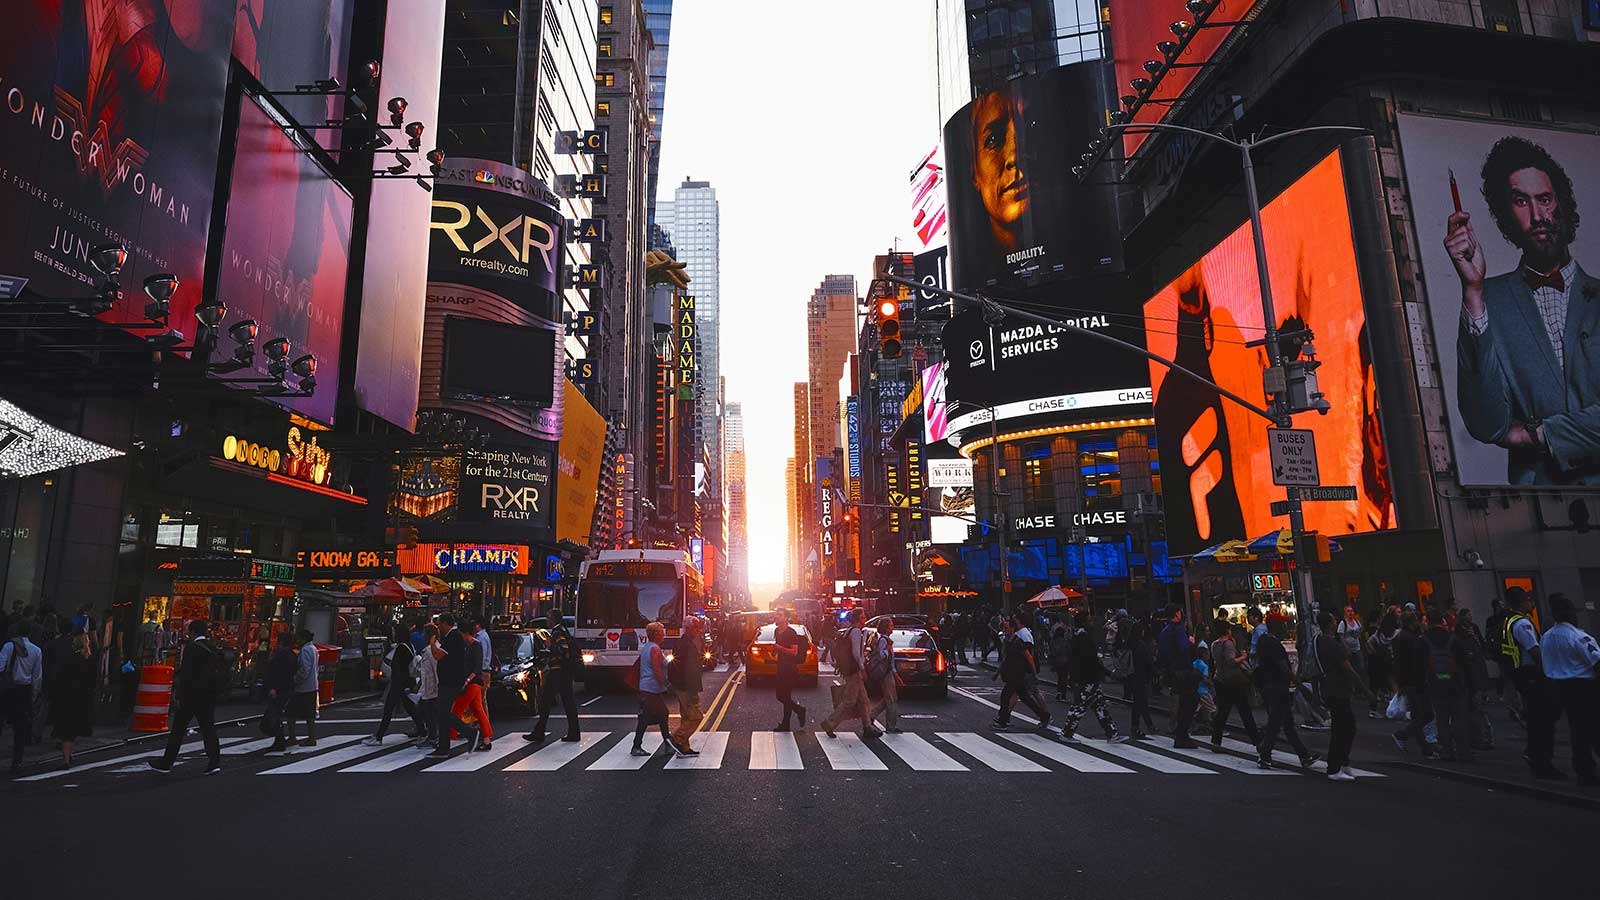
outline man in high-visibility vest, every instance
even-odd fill
[[[1523,704],[1523,721],[1527,734],[1525,756],[1535,778],[1552,779],[1565,778],[1564,774],[1553,765],[1555,712],[1550,687],[1541,667],[1538,630],[1530,616],[1534,601],[1533,596],[1522,588],[1510,587],[1506,593],[1511,613],[1507,616],[1501,639],[1501,652],[1510,660],[1513,680]]]

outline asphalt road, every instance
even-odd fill
[[[989,730],[999,689],[986,672],[962,671],[948,700],[910,696],[900,704],[908,736],[888,746],[829,739],[809,729],[792,744],[768,736],[779,715],[770,686],[751,686],[739,672],[707,676],[707,725],[705,769],[682,769],[659,754],[638,770],[604,770],[633,728],[631,696],[579,694],[585,732],[607,734],[569,762],[556,759],[562,727],[553,719],[549,744],[536,749],[519,738],[528,721],[496,716],[496,754],[459,755],[445,768],[478,766],[472,771],[427,771],[434,763],[402,756],[397,737],[381,748],[363,748],[355,737],[373,731],[376,707],[356,703],[330,709],[314,752],[265,757],[252,727],[228,728],[223,774],[203,775],[203,754],[187,753],[171,776],[150,772],[130,749],[81,760],[79,770],[5,785],[0,834],[8,896],[180,896],[215,890],[234,898],[526,896],[731,898],[1032,896],[1084,898],[1257,896],[1340,897],[1411,890],[1463,898],[1516,896],[1550,862],[1592,841],[1593,813],[1370,764],[1373,776],[1338,785],[1312,774],[1258,775],[1244,755],[1181,757],[1161,738],[1116,755],[1087,720],[1075,751]],[[814,725],[830,708],[825,685],[799,692]]]

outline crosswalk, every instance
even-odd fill
[[[315,747],[296,746],[284,753],[263,754],[270,741],[236,739],[225,742],[221,752],[232,760],[224,770],[272,777],[324,773],[361,775],[421,772],[427,774],[683,771],[788,771],[970,773],[1190,776],[1234,775],[1279,777],[1301,774],[1297,758],[1281,750],[1274,754],[1280,768],[1258,769],[1251,745],[1228,738],[1222,750],[1173,748],[1168,742],[1138,741],[1111,743],[1094,740],[1061,741],[1035,732],[905,732],[867,741],[847,731],[834,738],[803,732],[698,732],[691,741],[699,756],[673,757],[663,752],[660,733],[646,734],[643,745],[649,756],[633,755],[631,731],[588,731],[578,741],[531,744],[507,734],[487,751],[466,752],[465,742],[456,742],[448,759],[429,756],[433,748],[393,735],[381,744],[367,744],[360,735],[324,736]],[[146,752],[100,761],[68,772],[57,771],[26,777],[23,782],[55,779],[94,768],[106,774],[131,774],[156,753]],[[191,759],[203,749],[199,741],[184,744],[182,752]],[[1359,778],[1382,778],[1379,773],[1353,768]],[[1320,762],[1311,771],[1326,773]]]

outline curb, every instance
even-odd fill
[[[158,738],[165,739],[170,731],[160,731],[123,739],[119,741],[79,751],[74,754],[75,758],[100,753],[107,750],[125,748],[131,745]],[[24,762],[22,769],[26,770],[62,761],[65,757],[58,751],[50,756]],[[383,696],[381,692],[351,696],[333,700],[319,708],[331,707],[362,700],[368,700]],[[223,728],[252,722],[260,719],[263,714],[258,713],[234,719],[217,721],[214,725],[219,731]]]

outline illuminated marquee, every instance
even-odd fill
[[[692,399],[683,396],[686,390],[691,390],[694,383],[694,374],[697,368],[696,347],[697,330],[695,312],[695,296],[682,295],[677,297],[677,307],[674,343],[677,355],[678,381],[681,399]]]
[[[521,561],[518,548],[502,546],[478,545],[460,545],[452,547],[442,547],[434,551],[434,564],[437,571],[498,571],[505,572],[519,570]]]
[[[229,460],[319,485],[326,485],[329,477],[330,453],[318,445],[315,435],[305,441],[298,426],[291,426],[286,437],[286,452],[232,435],[227,436],[223,443],[223,458]]]

